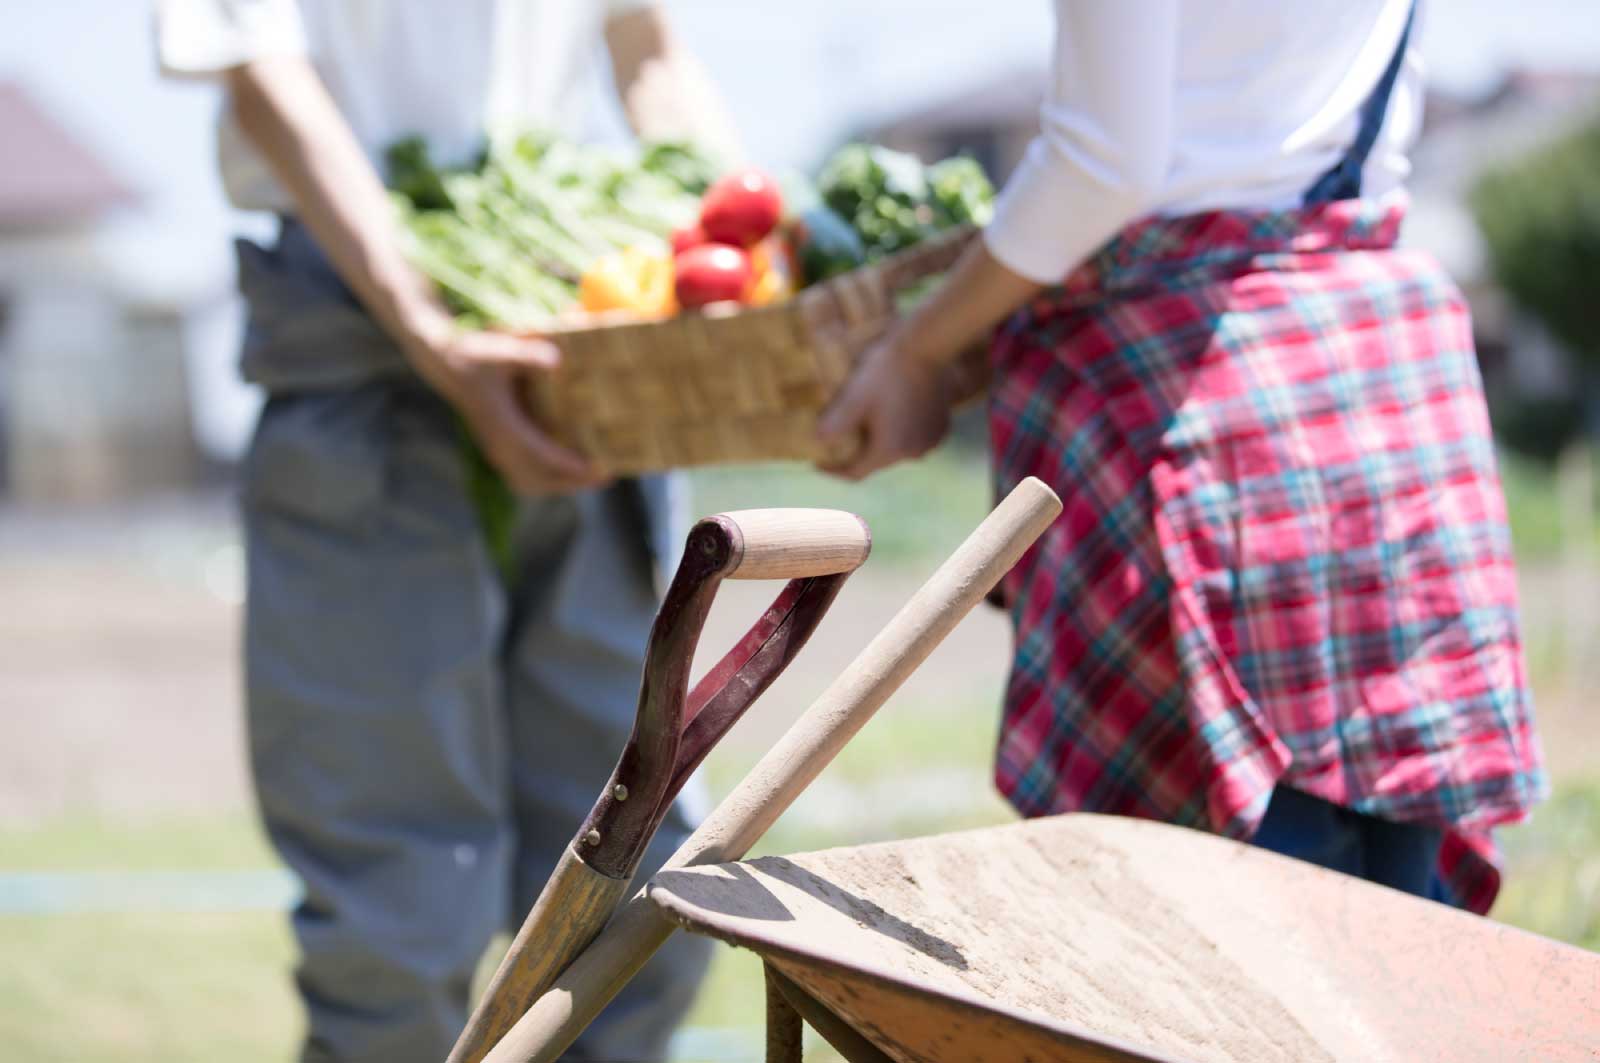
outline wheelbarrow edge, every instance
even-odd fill
[[[821,952],[766,943],[756,950],[748,939],[690,913],[687,904],[671,892],[670,886],[653,877],[646,886],[646,896],[666,918],[684,929],[753,952],[776,967],[809,994],[816,997],[805,972],[815,968],[836,979],[865,981],[891,993],[912,993],[929,998],[964,1015],[986,1020],[996,1016],[1010,1024],[1044,1031],[1062,1043],[1061,1048],[1095,1052],[1094,1059],[1118,1063],[1189,1063],[1178,1057],[1157,1053],[1118,1038],[1096,1034],[1081,1026],[982,997],[977,993],[915,983],[884,967],[869,963],[843,964]],[[854,1028],[855,1024],[841,1015],[839,1019]],[[694,871],[724,865],[707,865]]]

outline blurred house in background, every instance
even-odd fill
[[[0,83],[0,143],[6,144],[7,165],[0,170],[0,456],[0,488],[22,501],[86,501],[193,482],[197,453],[188,413],[183,351],[183,306],[129,289],[100,253],[97,238],[105,224],[138,204],[127,184],[104,161],[69,134],[20,86]]]
[[[4,158],[0,186],[8,204],[0,224],[0,292],[12,308],[0,335],[1,501],[11,504],[94,501],[193,488],[240,449],[257,402],[233,377],[240,324],[227,239],[233,227],[210,160],[214,91],[162,84],[156,77],[151,32],[153,4],[115,0],[56,0],[28,6],[0,41],[0,140]]]

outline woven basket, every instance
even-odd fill
[[[943,233],[905,251],[803,290],[787,302],[762,308],[714,307],[656,322],[593,323],[549,334],[564,352],[560,370],[537,377],[529,395],[536,419],[561,441],[618,475],[730,462],[841,460],[850,450],[827,452],[814,438],[815,421],[860,354],[883,333],[896,314],[895,295],[917,281],[949,268],[975,233],[970,227]],[[973,378],[970,363],[962,377]]]

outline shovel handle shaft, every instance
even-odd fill
[[[852,572],[864,562],[871,549],[871,536],[865,521],[851,513],[825,509],[756,509],[719,514],[711,519],[726,527],[733,542],[734,557],[725,578],[752,580],[784,580]]]
[[[739,860],[790,804],[1039,537],[1061,511],[1060,500],[1040,480],[1029,478],[1016,488],[938,570],[721,803],[667,863],[670,868]],[[486,1058],[486,1063],[553,1063],[671,934],[672,928],[642,890],[619,909],[610,924],[535,1003]]]
[[[627,890],[628,879],[614,880],[591,869],[568,847],[513,942],[452,1051],[446,1063],[478,1063],[536,999],[549,988],[557,975],[593,941]]]

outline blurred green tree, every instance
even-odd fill
[[[1539,320],[1574,357],[1583,387],[1564,415],[1553,416],[1550,408],[1524,411],[1536,431],[1538,445],[1526,449],[1547,457],[1560,447],[1544,435],[1600,429],[1600,282],[1600,117],[1599,113],[1573,133],[1509,165],[1488,172],[1475,183],[1469,201],[1485,240],[1494,276],[1515,303]]]

